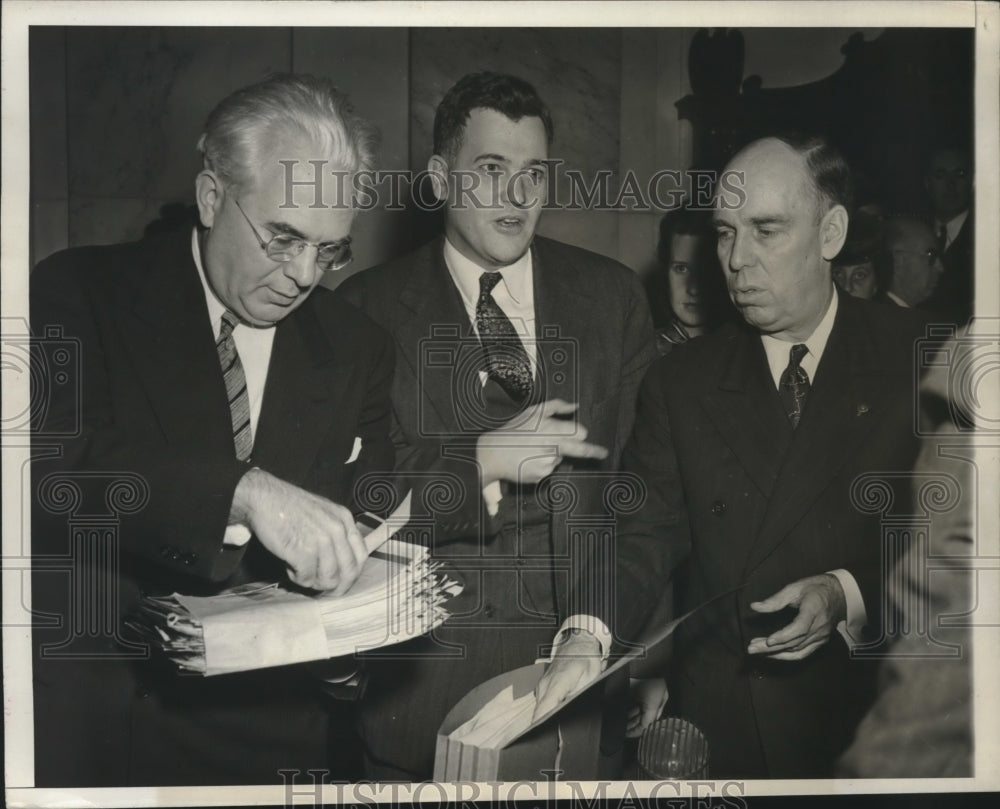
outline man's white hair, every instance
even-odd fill
[[[329,80],[305,74],[275,74],[262,82],[239,90],[224,98],[211,112],[196,146],[203,156],[204,167],[215,172],[225,183],[239,189],[247,189],[253,186],[257,171],[278,139],[298,136],[307,138],[317,149],[316,159],[330,159],[337,169],[351,173],[374,168],[379,139],[378,131],[372,124],[355,113],[347,98]]]

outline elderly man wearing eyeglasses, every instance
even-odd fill
[[[350,718],[331,713],[314,678],[296,666],[203,679],[177,677],[135,646],[122,643],[116,624],[133,609],[140,592],[211,594],[236,583],[287,576],[305,589],[344,592],[353,584],[367,555],[350,509],[355,482],[368,472],[392,469],[389,392],[394,366],[392,342],[382,329],[319,282],[350,261],[351,199],[337,197],[331,182],[320,205],[314,204],[315,187],[287,180],[309,174],[313,166],[350,176],[371,168],[376,134],[327,80],[284,74],[235,92],[215,106],[198,145],[204,163],[194,182],[199,225],[132,244],[70,249],[43,261],[30,277],[31,317],[40,350],[56,334],[76,357],[79,375],[53,388],[34,425],[34,444],[55,449],[31,470],[36,483],[55,473],[81,494],[77,514],[104,513],[107,482],[121,476],[137,482],[138,501],[117,527],[117,549],[107,550],[95,532],[89,550],[73,560],[74,574],[82,582],[104,581],[107,589],[76,591],[87,603],[75,601],[65,576],[35,574],[34,607],[58,619],[59,627],[35,629],[36,786],[102,786],[282,783],[281,769],[322,769],[339,779],[355,775],[329,748],[339,738],[343,752],[353,749]],[[67,518],[36,497],[32,542],[35,561],[67,554]],[[71,634],[87,604],[100,610],[108,631],[78,637]],[[110,552],[110,572],[104,579],[92,571]],[[75,654],[43,654],[45,645]]]

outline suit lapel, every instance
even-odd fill
[[[394,330],[397,336],[397,363],[408,368],[415,385],[406,399],[419,409],[429,403],[441,431],[451,434],[462,432],[463,428],[456,411],[467,396],[482,396],[475,371],[481,366],[479,346],[458,291],[451,279],[443,258],[443,238],[439,238],[422,249],[399,296],[401,318]],[[469,413],[481,412],[481,407],[471,404]],[[421,426],[428,426],[427,417],[421,417]]]
[[[841,294],[837,317],[811,388],[802,420],[794,433],[772,493],[769,506],[747,565],[747,574],[767,558],[786,538],[823,490],[849,459],[857,453],[877,423],[885,406],[884,383],[885,376],[878,363],[875,346],[864,319],[852,301]]]
[[[203,289],[191,253],[191,232],[185,229],[168,239],[150,243],[148,266],[141,268],[143,282],[130,313],[124,323],[124,338],[133,356],[136,373],[147,393],[149,402],[168,440],[172,443],[183,444],[197,441],[211,451],[234,452],[229,410]]]
[[[579,404],[575,415],[584,421],[591,411],[595,390],[594,381],[601,368],[607,368],[603,348],[593,337],[592,323],[599,315],[598,302],[584,291],[574,266],[560,261],[552,253],[544,239],[536,239],[532,249],[532,258],[537,368],[533,400],[538,402],[556,398]],[[571,512],[558,509],[550,519],[550,551],[554,558],[570,558],[571,552],[567,520]],[[563,477],[571,488],[586,487],[586,479],[573,472],[580,464],[571,458],[564,458],[548,480],[551,485]],[[558,575],[554,577],[557,611],[565,616],[569,600],[566,577]],[[590,372],[584,372],[583,362]]]
[[[312,300],[307,300],[299,309],[277,325],[253,453],[253,462],[262,464],[280,477],[296,478],[313,465],[318,449],[317,437],[327,434],[339,410],[338,404],[347,394],[351,386],[354,366],[349,340],[331,342],[321,324]]]
[[[594,310],[595,301],[584,292],[573,267],[557,261],[543,240],[536,240],[532,250],[532,261],[537,359],[534,401],[541,401],[556,398],[579,403],[578,414],[589,413],[594,386],[584,383],[580,364],[585,358],[597,367],[603,367],[602,352],[590,343],[591,325],[597,314]]]
[[[770,372],[759,335],[746,329],[736,327],[729,341],[732,347],[717,389],[705,394],[701,402],[718,430],[762,494],[767,498],[771,495],[791,438],[791,427],[783,412]]]

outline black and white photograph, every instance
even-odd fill
[[[1000,132],[1000,7],[984,2],[149,2],[49,2],[7,2],[3,14],[2,318],[3,614],[5,793],[7,806],[459,805],[749,806],[775,795],[914,807],[978,804],[1000,789]]]

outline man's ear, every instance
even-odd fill
[[[221,206],[224,195],[224,188],[222,182],[214,172],[208,169],[204,169],[197,176],[195,181],[196,199],[201,224],[207,228],[211,228]]]
[[[822,218],[820,227],[822,239],[821,255],[825,260],[830,261],[838,255],[842,248],[847,236],[849,218],[846,209],[841,205],[835,205]]]
[[[431,181],[433,191],[436,199],[442,202],[446,201],[448,196],[448,165],[447,161],[443,156],[435,154],[430,157],[428,161],[427,168]]]

